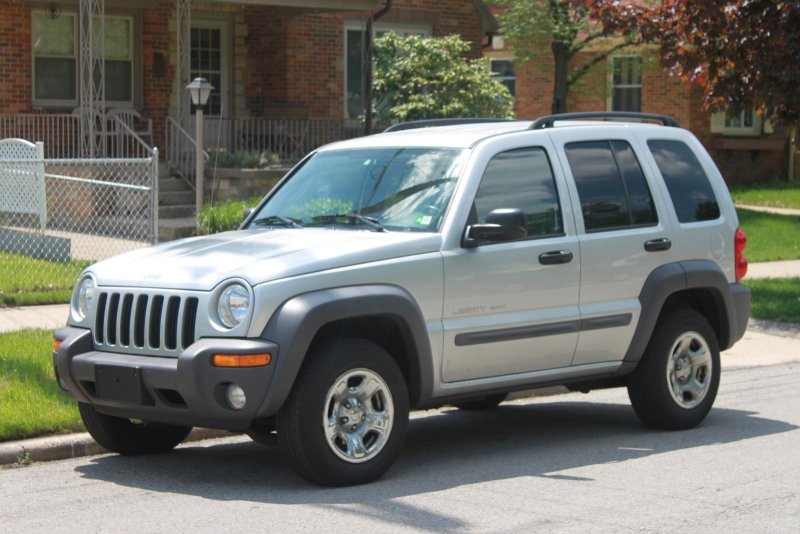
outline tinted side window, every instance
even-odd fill
[[[541,148],[523,148],[500,153],[492,158],[485,171],[474,202],[474,212],[471,222],[484,223],[488,214],[493,210],[500,208],[516,208],[522,211],[526,219],[527,237],[537,237],[559,235],[563,233],[562,217],[553,174],[546,152]]]
[[[649,140],[648,144],[667,187],[679,221],[683,223],[718,219],[720,215],[719,205],[712,189],[708,178],[691,149],[683,142],[672,140]]]
[[[657,224],[657,216],[649,189],[638,161],[629,144],[624,141],[595,141],[566,144],[565,150],[575,181],[581,205],[582,214],[587,232]]]

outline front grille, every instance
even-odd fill
[[[95,321],[94,336],[95,344],[100,347],[124,349],[136,352],[155,352],[160,353],[185,349],[195,341],[195,324],[198,307],[198,298],[172,295],[148,294],[138,294],[123,292],[101,292],[99,296]]]

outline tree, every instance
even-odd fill
[[[560,113],[567,111],[566,103],[570,89],[595,66],[620,50],[640,42],[640,38],[635,25],[623,25],[622,22],[639,14],[643,9],[634,4],[620,4],[616,2],[595,2],[588,0],[488,0],[503,11],[498,16],[503,36],[511,42],[516,61],[523,63],[534,59],[542,61],[548,55],[552,57],[554,72],[554,81],[552,103],[552,113]],[[589,61],[578,66],[570,64],[577,54],[587,49],[591,45],[597,45],[592,50],[596,52]],[[596,4],[606,4],[603,9],[592,9]],[[615,34],[611,30],[615,24],[620,30]]]
[[[610,3],[597,0],[591,7],[593,19],[602,22],[606,34],[622,31],[638,31],[645,41],[659,43],[662,64],[703,89],[705,107],[714,111],[739,111],[755,107],[776,122],[797,124],[800,115],[800,1],[750,0],[732,0],[716,2],[701,2],[689,0],[668,0],[643,8],[637,8],[634,17],[609,24],[612,19],[604,14]]]
[[[453,35],[445,37],[423,37],[412,35],[403,37],[390,33],[375,40],[374,49],[374,100],[379,120],[383,122],[457,117],[480,117],[513,118],[513,100],[508,90],[499,80],[493,79],[485,59],[468,60],[462,55],[470,49],[470,44]]]

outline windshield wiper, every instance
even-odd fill
[[[260,225],[269,226],[277,224],[281,224],[287,227],[296,228],[303,228],[303,226],[295,219],[278,215],[272,215],[260,218],[253,221],[253,224]]]
[[[312,217],[312,221],[324,224],[329,223],[334,223],[342,219],[360,222],[370,227],[372,231],[381,232],[387,231],[385,229],[375,218],[369,217],[355,213],[340,213],[338,214],[331,214]]]

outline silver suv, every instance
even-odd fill
[[[531,121],[447,121],[399,125],[382,134],[336,143],[316,150],[295,167],[235,231],[161,244],[97,263],[82,273],[75,287],[68,326],[56,332],[55,368],[60,386],[78,402],[85,427],[102,446],[125,455],[169,451],[195,426],[241,431],[260,441],[276,438],[290,464],[305,480],[326,485],[364,484],[381,476],[398,457],[405,439],[410,409],[452,404],[463,409],[491,409],[510,392],[545,385],[564,385],[581,390],[626,386],[635,412],[648,426],[683,430],[701,423],[714,402],[720,378],[720,353],[743,336],[749,313],[749,290],[739,283],[748,266],[742,254],[746,241],[722,176],[696,137],[665,116],[598,113],[600,122],[576,113]]]

